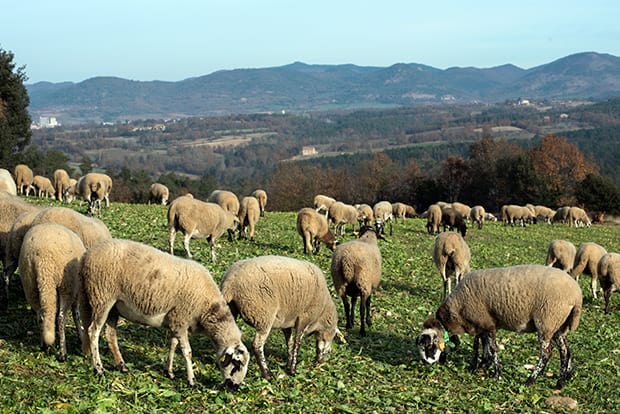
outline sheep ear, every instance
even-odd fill
[[[347,344],[346,338],[345,337],[343,333],[337,328],[336,329],[336,335],[343,344]]]

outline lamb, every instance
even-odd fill
[[[464,238],[465,237],[467,228],[464,217],[456,209],[449,207],[441,209],[441,222],[443,226],[443,229],[445,232],[447,227],[450,231],[454,230],[458,230]]]
[[[232,213],[233,215],[238,216],[239,212],[240,204],[237,196],[233,193],[229,191],[223,190],[215,190],[208,196],[207,202],[215,203],[221,206],[224,210]]]
[[[248,230],[249,232],[249,240],[254,241],[255,228],[260,216],[261,209],[259,200],[253,196],[246,196],[241,201],[239,216],[239,239],[246,238],[248,237]]]
[[[32,169],[24,164],[17,164],[14,169],[14,173],[15,181],[19,194],[29,196],[30,190],[34,190],[33,183],[34,179],[34,175]]]
[[[311,208],[303,208],[298,211],[296,223],[297,232],[302,238],[304,246],[304,254],[315,254],[319,253],[320,241],[333,251],[336,247],[337,242],[334,235],[330,230],[326,218]]]
[[[50,179],[46,177],[39,175],[35,175],[33,181],[33,185],[36,191],[36,195],[40,198],[44,196],[47,198],[55,196],[55,190]]]
[[[159,183],[153,183],[149,189],[149,197],[148,204],[155,203],[165,205],[168,203],[169,195],[169,191],[168,187],[163,184]]]
[[[394,217],[398,219],[399,218],[403,220],[407,217],[413,218],[418,216],[413,206],[401,202],[397,202],[392,204],[392,212]]]
[[[106,209],[110,206],[109,197],[112,187],[112,180],[108,175],[100,173],[89,173],[79,179],[76,188],[76,194],[88,202],[88,213],[92,215],[96,206],[98,210],[98,216],[101,216],[101,201],[105,199]]]
[[[58,201],[62,201],[65,190],[70,186],[70,177],[66,170],[62,169],[56,169],[53,174],[53,186],[55,193],[56,198]]]
[[[567,220],[568,218],[569,227],[577,227],[581,226],[590,227],[591,221],[587,213],[582,208],[576,207],[570,207],[568,213]]]
[[[435,234],[439,233],[439,226],[441,222],[442,215],[442,211],[441,207],[437,204],[432,204],[434,205],[429,206],[428,210],[427,219],[427,230],[429,234]]]
[[[359,238],[337,246],[333,254],[330,268],[335,290],[342,300],[345,312],[347,330],[353,328],[354,322],[354,310],[358,295],[360,298],[360,335],[365,337],[366,333],[364,322],[370,327],[372,323],[371,316],[371,294],[378,288],[381,278],[382,257],[377,242],[378,235],[372,226],[364,226],[360,231]],[[348,296],[352,297],[350,307]]]
[[[393,211],[392,204],[387,201],[380,201],[373,206],[373,210],[375,221],[375,226],[378,234],[385,234],[385,224],[389,221],[389,235],[392,236],[393,234],[393,228],[392,224],[393,218]]]
[[[268,197],[266,191],[262,189],[256,189],[251,195],[257,198],[260,208],[260,216],[263,217],[264,215]]]
[[[553,240],[549,245],[545,265],[558,268],[568,273],[572,270],[576,254],[576,248],[571,242],[564,240]]]
[[[79,276],[79,261],[85,250],[83,243],[77,235],[62,225],[49,223],[33,226],[25,235],[19,257],[20,277],[27,301],[36,313],[41,333],[41,346],[43,350],[55,343],[55,328],[57,328],[60,347],[59,361],[66,361],[67,351],[65,333],[67,313],[70,306],[73,310],[73,316],[78,335],[82,340],[83,332],[78,307],[78,295],[81,291],[81,280]]]
[[[475,223],[479,224],[478,225],[478,229],[482,229],[486,214],[484,207],[480,205],[476,205],[470,209],[470,214],[469,216],[472,221],[472,225]]]
[[[455,232],[450,231],[441,233],[436,237],[432,253],[433,262],[439,271],[443,281],[443,300],[451,293],[451,281],[449,277],[453,272],[456,285],[464,274],[470,272],[470,265],[471,255],[469,247],[461,235]]]
[[[264,345],[272,329],[279,328],[283,330],[288,351],[287,371],[295,376],[298,352],[304,335],[314,333],[316,338],[316,363],[322,362],[335,336],[340,333],[337,327],[337,311],[328,289],[323,272],[314,264],[309,262],[281,256],[261,256],[238,261],[228,268],[221,281],[221,292],[235,317],[240,314],[244,321],[256,329],[256,334],[252,344],[254,354],[258,362],[263,377],[270,380],[274,378],[268,367],[264,353]]]
[[[594,298],[597,299],[598,264],[600,260],[607,252],[604,248],[596,243],[589,242],[587,243],[582,243],[578,248],[575,256],[575,260],[570,275],[578,281],[581,274],[586,273],[591,275],[591,290]]]
[[[438,352],[445,334],[451,336],[466,332],[474,337],[474,352],[471,364],[472,369],[478,368],[478,348],[480,340],[489,353],[483,357],[482,366],[487,355],[494,362],[495,378],[500,378],[501,370],[497,354],[496,333],[498,328],[519,332],[537,332],[540,346],[540,359],[525,385],[532,385],[543,370],[551,356],[553,346],[557,345],[560,352],[560,373],[556,388],[561,389],[573,374],[572,360],[566,336],[567,332],[576,330],[579,324],[582,305],[582,294],[578,283],[564,272],[556,268],[539,265],[521,265],[509,267],[478,270],[468,273],[439,307],[435,316],[435,326],[442,326],[434,330],[427,329],[419,336],[417,341],[421,357],[429,364],[437,361]],[[428,320],[425,325],[431,325],[432,320]]]
[[[238,218],[231,212],[225,210],[217,204],[202,201],[186,195],[177,198],[169,205],[167,217],[168,217],[169,239],[170,254],[174,254],[174,243],[177,231],[182,231],[184,235],[184,248],[188,258],[192,258],[189,246],[189,242],[191,238],[205,238],[208,240],[211,253],[211,261],[216,264],[215,243],[221,235],[228,231],[228,240],[233,242],[233,235],[239,222]]]
[[[329,207],[333,204],[337,201],[335,199],[324,195],[319,194],[314,197],[313,203],[314,207],[317,212],[324,212],[326,219],[328,216]]]
[[[611,310],[610,303],[611,294],[614,292],[620,291],[620,254],[616,253],[606,253],[600,260],[598,264],[598,272],[600,279],[601,286],[604,292],[605,306],[605,313],[609,314]]]
[[[236,389],[245,377],[249,361],[249,354],[241,339],[241,333],[215,282],[206,268],[196,262],[172,256],[148,245],[128,240],[110,239],[99,243],[87,250],[81,261],[80,274],[90,309],[83,321],[88,328],[87,338],[94,368],[99,375],[103,375],[103,368],[99,352],[99,338],[102,328],[106,324],[106,337],[117,368],[124,373],[128,370],[118,347],[116,327],[120,316],[135,322],[156,327],[167,327],[171,334],[168,356],[165,367],[168,377],[173,378],[173,361],[176,348],[179,344],[186,363],[187,382],[193,387],[196,383],[192,366],[191,349],[188,337],[188,331],[207,334],[215,345],[218,364],[227,387]]]
[[[371,225],[374,220],[374,213],[372,208],[367,204],[360,204],[355,206],[358,212],[358,223],[360,226],[365,225]]]
[[[345,227],[348,223],[354,229],[358,219],[358,210],[353,206],[339,201],[332,204],[329,208],[328,215],[329,219],[334,225],[334,230],[336,234],[341,236],[345,234]]]

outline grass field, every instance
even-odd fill
[[[314,366],[314,338],[306,338],[300,352],[297,376],[285,375],[286,350],[282,333],[274,330],[265,348],[268,362],[277,379],[270,383],[262,378],[253,357],[244,383],[236,393],[225,391],[215,360],[214,348],[207,336],[190,337],[199,388],[190,388],[185,381],[185,370],[181,355],[177,353],[175,379],[168,379],[163,372],[169,337],[165,329],[148,328],[128,322],[119,328],[119,344],[130,370],[128,374],[117,373],[104,343],[101,347],[106,376],[95,377],[89,360],[81,356],[72,322],[68,329],[69,357],[66,363],[56,361],[57,348],[44,352],[39,349],[39,334],[35,318],[25,301],[18,278],[12,280],[9,312],[0,315],[0,412],[274,412],[279,413],[356,412],[571,412],[569,408],[548,403],[558,376],[559,358],[556,349],[546,371],[531,388],[523,386],[530,373],[523,365],[536,363],[539,354],[536,335],[498,332],[503,373],[501,380],[487,378],[493,371],[468,371],[472,337],[461,336],[462,346],[444,365],[427,366],[418,359],[414,341],[424,320],[433,314],[441,299],[441,279],[430,258],[434,238],[426,233],[423,219],[409,219],[395,224],[393,236],[379,243],[383,259],[382,285],[372,300],[373,324],[365,338],[359,336],[359,317],[355,328],[346,333],[347,343],[335,342],[325,363]],[[559,395],[575,399],[579,412],[617,412],[620,401],[617,389],[620,374],[620,310],[605,316],[602,299],[594,300],[589,291],[589,275],[579,279],[584,292],[584,309],[579,330],[568,335],[576,373]],[[480,230],[470,228],[466,238],[472,252],[472,269],[530,263],[544,263],[548,243],[555,238],[567,239],[577,245],[592,240],[612,251],[620,252],[620,226],[600,226],[576,229],[561,225],[535,225],[520,229],[491,223]],[[318,255],[304,257],[301,239],[295,231],[295,212],[269,212],[259,220],[255,242],[221,239],[217,265],[212,265],[206,241],[193,239],[190,244],[196,260],[208,267],[217,283],[229,265],[242,258],[271,254],[290,256],[314,261],[325,273],[333,293],[329,267],[332,253],[323,246]],[[137,240],[167,251],[166,207],[114,203],[102,216],[114,237]],[[239,320],[246,345],[250,346],[254,330]],[[175,255],[183,254],[181,238],[177,237]],[[344,313],[341,301],[334,297],[342,321]],[[620,294],[611,301],[620,304]]]

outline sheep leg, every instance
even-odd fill
[[[499,379],[501,375],[501,367],[497,353],[496,332],[497,330],[493,329],[482,335],[483,341],[483,354],[484,352],[484,343],[486,342],[488,349],[488,356],[492,358],[494,366],[494,373],[493,377],[496,379]]]
[[[119,315],[117,310],[114,307],[108,314],[106,325],[106,329],[105,333],[108,343],[108,347],[112,354],[115,364],[116,369],[124,373],[129,372],[121,353],[118,345],[117,334],[117,326]]]
[[[479,334],[474,337],[473,348],[473,353],[469,368],[472,371],[476,370],[478,366],[478,361],[479,349],[481,338],[483,334],[481,334],[483,333]]]
[[[594,300],[595,299],[597,299],[597,289],[598,273],[595,271],[592,272],[591,283],[591,288]]]
[[[345,310],[346,325],[346,329],[350,329],[353,328],[354,324],[354,309],[356,301],[356,297],[354,295],[351,299],[351,305],[349,304],[349,300],[346,294],[342,298],[344,310]]]
[[[611,312],[610,299],[612,294],[612,290],[611,287],[605,287],[604,291],[605,309],[605,314],[609,314]]]
[[[165,368],[167,376],[171,379],[175,377],[173,369],[175,352],[179,341],[176,336],[172,336],[170,342],[169,346],[169,350],[166,362]]]
[[[287,341],[289,346],[288,351],[287,370],[291,375],[295,375],[296,371],[297,357],[301,343],[304,334],[303,330],[299,330],[296,326],[296,334],[293,341],[289,340]],[[293,336],[289,334],[290,338]],[[290,346],[292,341],[292,347]]]
[[[187,379],[190,386],[196,386],[195,379],[192,363],[192,353],[190,344],[188,338],[187,332],[182,332],[174,335],[176,337],[182,353],[186,363]],[[171,342],[171,348],[172,346],[172,340]]]
[[[553,346],[552,342],[543,338],[542,333],[539,333],[540,355],[539,360],[536,366],[531,375],[526,382],[526,386],[531,386],[536,380],[538,376],[545,368],[550,358],[552,352]]]
[[[171,227],[169,233],[169,251],[172,256],[174,253],[173,248],[176,237],[176,229],[173,227]]]
[[[187,257],[191,259],[192,257],[189,247],[189,242],[191,238],[191,233],[188,233],[184,235],[184,238],[183,243],[184,247]]]
[[[558,346],[560,354],[560,369],[559,378],[557,384],[555,388],[559,390],[564,386],[567,381],[571,378],[574,372],[572,365],[572,360],[571,355],[566,337],[564,333],[557,332],[554,336],[554,341]]]
[[[56,322],[59,340],[60,350],[60,354],[57,359],[61,362],[66,361],[67,357],[67,350],[66,341],[65,330],[67,319],[67,312],[69,307],[66,298],[61,294],[58,307],[57,320]]]
[[[104,373],[99,351],[99,337],[106,320],[109,309],[103,310],[93,309],[93,317],[88,329],[88,333],[91,357],[95,372],[99,375],[103,375]]]
[[[268,367],[264,353],[264,345],[270,332],[262,333],[257,331],[253,341],[253,351],[258,363],[263,377],[268,380],[272,380],[273,376]]]

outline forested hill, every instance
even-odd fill
[[[609,54],[588,52],[571,55],[530,69],[524,69],[508,64],[492,68],[456,67],[443,70],[417,63],[393,65],[389,67],[363,67],[352,65],[311,65],[297,62],[286,66],[268,68],[228,70],[175,82],[152,81],[144,82],[111,77],[96,77],[77,83],[68,82],[58,83],[41,82],[27,86],[31,104],[29,109],[35,121],[40,115],[54,116],[65,125],[74,123],[144,119],[167,119],[192,116],[271,112],[301,112],[333,109],[408,106],[420,104],[494,102],[520,98],[535,99],[602,98],[620,95],[620,58]]]

